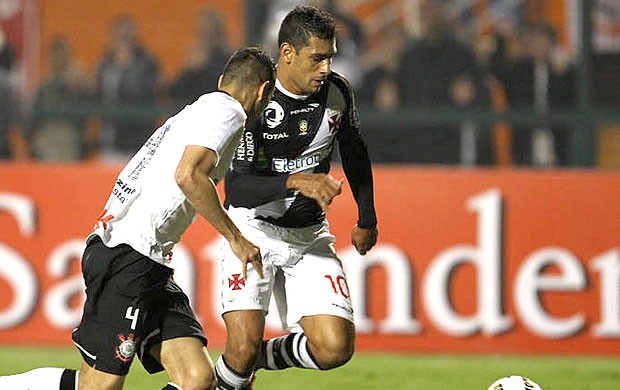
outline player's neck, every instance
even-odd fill
[[[276,80],[276,89],[277,89],[284,94],[292,98],[299,100],[304,100],[310,96],[311,95],[304,95],[298,94],[294,92],[295,88],[292,88],[291,85],[293,83],[288,83],[286,84],[278,77]],[[287,85],[288,84],[288,88]]]
[[[247,115],[254,104],[255,99],[255,95],[251,94],[247,88],[238,85],[234,83],[232,83],[225,86],[219,86],[221,87],[217,90],[230,96],[239,102],[242,106]]]

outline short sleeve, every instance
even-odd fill
[[[235,100],[231,97],[222,93],[215,93],[204,96],[193,104],[185,109],[188,111],[178,119],[181,122],[174,124],[184,129],[186,145],[196,145],[208,148],[217,153],[218,161],[231,139],[245,123],[246,115],[240,103]]]

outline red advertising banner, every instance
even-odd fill
[[[620,173],[580,171],[469,170],[402,167],[376,167],[375,172],[376,201],[381,239],[367,256],[359,256],[350,245],[350,231],[356,219],[356,207],[348,190],[335,200],[329,218],[336,240],[336,249],[345,266],[356,315],[358,349],[433,352],[595,354],[620,354],[620,258],[618,227],[620,217]],[[70,344],[70,330],[79,322],[84,289],[78,267],[85,238],[107,197],[119,168],[100,166],[1,165],[0,170],[0,344]],[[217,233],[201,218],[189,230],[174,253],[175,278],[190,296],[213,347],[223,347],[225,331],[219,315],[217,272]],[[280,331],[276,320],[269,319],[270,334]],[[333,175],[343,177],[342,171],[336,168]]]

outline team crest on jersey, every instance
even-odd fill
[[[275,128],[283,122],[285,114],[284,110],[280,104],[277,101],[271,100],[268,105],[264,112],[264,115],[266,123],[269,128]]]
[[[120,344],[116,348],[116,358],[125,363],[126,363],[132,360],[136,350],[137,339],[136,341],[134,334],[130,334],[127,336],[120,334],[118,337]]]
[[[308,132],[308,121],[306,120],[301,120],[299,123],[299,135],[303,136],[307,134]]]
[[[328,120],[329,127],[330,133],[332,133],[339,127],[342,116],[342,112],[336,110],[328,109],[327,108],[326,113]]]

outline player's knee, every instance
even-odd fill
[[[214,370],[206,367],[192,366],[173,379],[175,384],[176,384],[184,390],[214,390],[217,384]]]
[[[339,367],[347,363],[353,355],[354,351],[354,344],[345,339],[336,338],[332,338],[317,348],[316,351],[312,350],[315,358],[320,368],[324,370]]]

